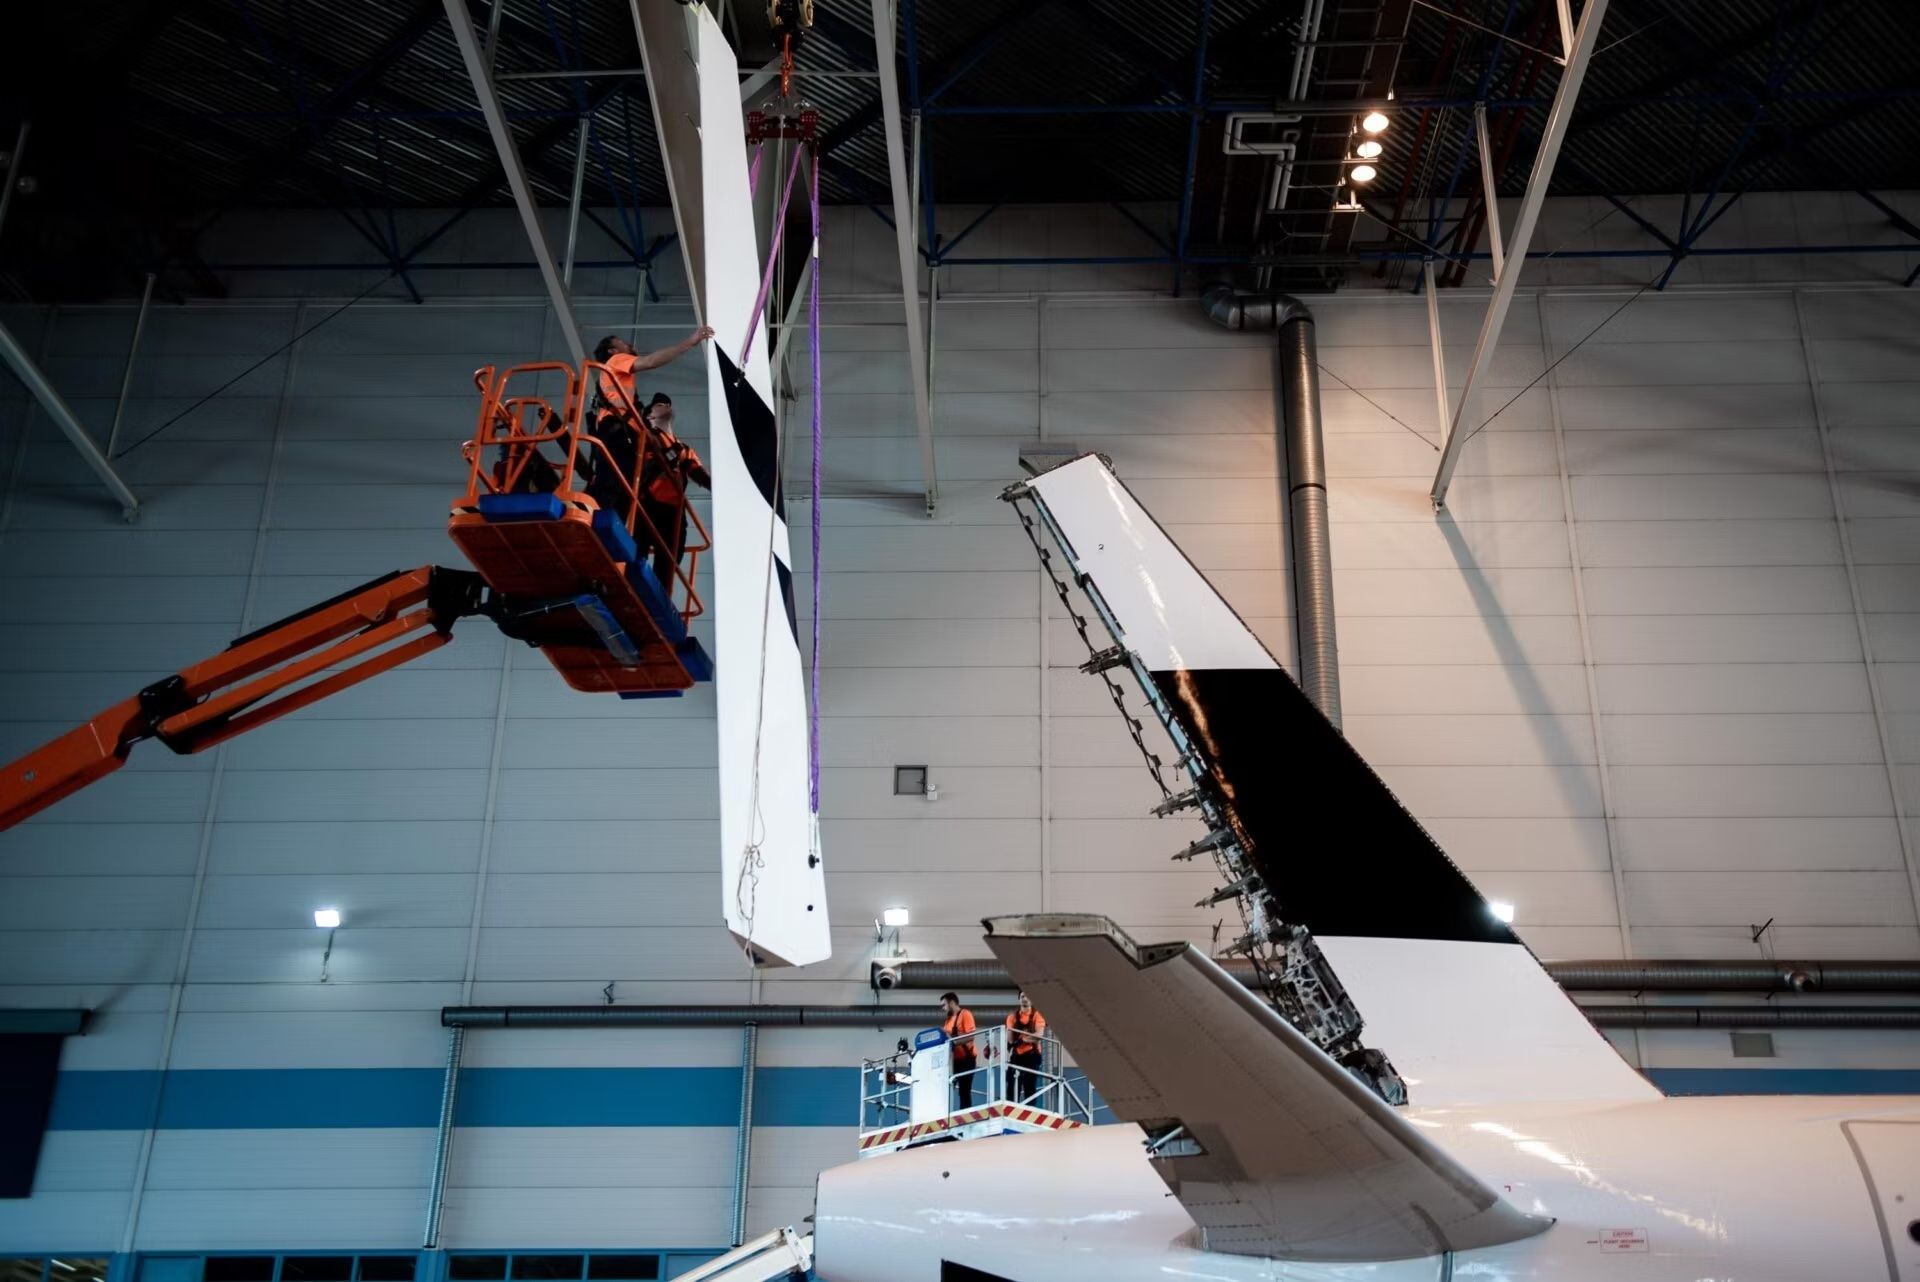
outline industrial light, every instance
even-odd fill
[[[1493,917],[1503,923],[1511,924],[1515,919],[1515,908],[1512,903],[1501,901],[1489,901],[1488,906],[1489,911]]]
[[[314,923],[317,928],[331,930],[340,927],[342,918],[339,910],[332,908],[320,908],[313,912]]]
[[[1350,171],[1350,179],[1356,183],[1366,183],[1371,181],[1378,175],[1375,167],[1369,164],[1360,164],[1353,167]]]
[[[882,920],[884,926],[894,928],[903,927],[910,924],[910,913],[907,907],[896,906],[883,909]]]
[[[1364,159],[1371,159],[1379,157],[1383,151],[1383,144],[1374,139],[1369,139],[1359,143],[1355,149],[1356,155]]]
[[[1361,128],[1369,134],[1378,134],[1387,129],[1390,123],[1389,118],[1383,113],[1376,110],[1370,112],[1362,119]]]

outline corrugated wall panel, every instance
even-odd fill
[[[1207,873],[1166,863],[1195,825],[1143,817],[1157,796],[999,494],[1027,441],[1102,449],[1285,663],[1293,649],[1268,335],[1218,331],[1189,299],[1024,297],[943,302],[936,373],[941,508],[925,517],[897,304],[831,294],[890,288],[892,234],[861,210],[829,215],[823,733],[834,960],[759,983],[713,921],[712,692],[641,708],[569,693],[539,656],[471,622],[453,647],[239,742],[215,762],[154,756],[1,840],[0,996],[104,1005],[95,1032],[69,1049],[69,1068],[153,1068],[201,848],[208,857],[170,1064],[174,1069],[437,1068],[446,1043],[434,1012],[455,1001],[629,1001],[862,1001],[875,913],[904,902],[914,956],[978,955],[979,916],[1042,907],[1103,910],[1154,936],[1208,938]],[[1920,943],[1881,729],[1907,816],[1920,796],[1920,506],[1915,506],[1918,300],[1894,291],[1644,295],[1597,332],[1623,294],[1524,294],[1494,360],[1495,417],[1469,446],[1443,521],[1428,504],[1434,415],[1422,301],[1354,293],[1316,300],[1326,415],[1348,733],[1463,865],[1517,906],[1528,940],[1547,955],[1752,955],[1751,926],[1772,917],[1778,953],[1911,957]],[[406,565],[458,562],[443,533],[477,364],[559,350],[543,304],[437,298],[421,308],[368,300],[126,460],[147,510],[129,530],[44,421],[34,425],[0,538],[13,615],[0,619],[0,749],[23,746],[228,641],[241,627]],[[523,1131],[463,1128],[446,1233],[451,1245],[713,1245],[725,1234],[733,1135],[724,1128]],[[141,1221],[143,1244],[168,1247],[405,1246],[419,1232],[430,1132],[331,1133],[329,1157],[276,1184],[276,1151],[313,1139],[253,1131],[163,1132]],[[291,335],[297,314],[285,305],[167,310],[129,409],[129,431],[147,430]],[[475,1067],[731,1067],[737,1033],[475,1033],[467,1047]],[[106,307],[59,317],[49,364],[96,430],[110,420],[130,311]],[[848,1151],[838,1127],[760,1127],[750,1212],[756,1227],[803,1213],[816,1170]],[[0,1212],[0,1247],[32,1247],[62,1225],[117,1242],[125,1196],[75,1185]],[[768,1030],[762,1063],[842,1068],[892,1045],[890,1031]],[[1069,245],[1085,212],[1002,210],[980,228],[981,253]],[[1131,269],[963,268],[952,290],[1128,286]],[[58,1132],[52,1181],[105,1180],[136,1132]],[[1452,387],[1468,354],[1482,301],[1464,292],[1441,300]],[[491,210],[448,253],[511,253],[519,230]],[[706,439],[690,363],[649,378],[677,396],[689,440]],[[641,346],[675,340],[692,318],[675,300],[642,310]],[[892,796],[894,764],[928,764],[940,799]],[[346,911],[323,986],[313,907]],[[589,329],[632,324],[629,299],[593,299]],[[439,277],[448,293],[516,287],[496,273]],[[812,556],[797,545],[803,620]]]

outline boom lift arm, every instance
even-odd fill
[[[177,753],[197,753],[445,646],[458,619],[481,613],[502,622],[507,606],[474,572],[428,566],[395,572],[237,639],[225,650],[150,685],[73,730],[10,764],[0,776],[0,829],[6,829],[120,768],[137,742],[155,738]]]

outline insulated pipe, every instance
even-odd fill
[[[764,1027],[932,1028],[944,1019],[938,1007],[900,1005],[852,1007],[779,1006],[657,1007],[605,1005],[564,1007],[454,1007],[442,1009],[442,1022],[458,1032],[466,1027],[619,1028]],[[1878,1029],[1920,1029],[1920,1006],[1820,1006],[1786,1007],[1758,1004],[1717,1006],[1584,1005],[1580,1009],[1600,1028],[1703,1028],[1736,1029],[1780,1027]],[[971,1008],[982,1027],[1003,1022],[1013,1008],[1005,1006],[978,1006]]]
[[[1551,975],[1568,991],[1643,991],[1820,993],[1853,992],[1920,993],[1920,961],[1859,962],[1845,961],[1776,961],[1754,960],[1581,960],[1543,963]],[[991,959],[874,962],[871,970],[874,988],[980,990],[1011,989],[1014,984],[1000,963]],[[1243,983],[1255,983],[1251,967],[1245,961],[1221,959],[1219,964]]]
[[[1299,684],[1308,697],[1336,728],[1341,724],[1336,627],[1318,377],[1317,348],[1313,315],[1303,303],[1287,295],[1245,296],[1226,285],[1213,285],[1202,294],[1203,311],[1216,323],[1230,330],[1269,329],[1277,330],[1278,398],[1288,486],[1289,546],[1294,595]]]
[[[458,1080],[466,1028],[456,1024],[450,1025],[448,1051],[434,1163],[430,1182],[429,1201],[422,1245],[427,1249],[437,1249],[445,1185],[456,1113]]]
[[[1768,1004],[1748,1006],[1589,1006],[1581,1008],[1596,1028],[1647,1029],[1708,1029],[1731,1030],[1788,1028],[1801,1029],[1920,1029],[1920,1008],[1859,1006],[1789,1007]]]
[[[452,1028],[515,1028],[654,1027],[658,1028],[735,1027],[750,1023],[762,1027],[839,1027],[843,1028],[936,1027],[945,1019],[938,1006],[910,1006],[818,1007],[758,1005],[715,1006],[586,1006],[544,1007],[443,1007],[442,1024]],[[983,1021],[1001,1022],[1012,1010],[1011,1006],[974,1007],[975,1016]]]

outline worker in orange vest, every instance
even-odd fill
[[[642,411],[636,386],[637,373],[662,367],[713,336],[712,328],[702,326],[674,346],[649,353],[638,353],[627,340],[609,335],[597,344],[593,357],[605,367],[597,376],[592,431],[598,440],[588,492],[597,503],[618,513],[623,522],[632,517],[631,528],[644,553],[651,549],[655,576],[670,596],[684,530],[684,493],[687,480],[706,486],[711,482],[698,455],[673,436],[671,399],[658,393]],[[645,476],[635,476],[641,459],[641,441],[651,436]],[[629,406],[643,414],[644,422],[634,422],[628,413]],[[638,488],[637,504],[628,487]]]
[[[950,1042],[950,1071],[957,1111],[966,1110],[971,1104],[974,1074],[979,1059],[973,1037],[977,1027],[972,1013],[963,1007],[955,993],[947,991],[940,999],[945,1018],[942,1027]]]
[[[636,521],[635,535],[643,544],[652,539],[654,575],[671,597],[674,573],[684,542],[686,523],[686,487],[690,483],[711,489],[711,479],[697,450],[683,442],[673,433],[673,404],[665,393],[655,393],[645,411],[651,442],[641,471],[640,509],[645,521]]]
[[[1043,1052],[1041,1038],[1046,1032],[1047,1025],[1043,1015],[1035,1009],[1027,993],[1023,989],[1018,995],[1017,1009],[1006,1018],[1005,1024],[1009,1032],[1008,1039],[1009,1097],[1015,1104],[1029,1104],[1040,1089]]]
[[[598,376],[602,414],[621,404],[616,392],[624,393],[626,402],[639,409],[635,382],[637,373],[664,367],[714,335],[712,327],[701,326],[684,339],[670,347],[647,353],[640,353],[625,339],[610,335],[601,340],[594,352],[594,359],[608,368]]]

